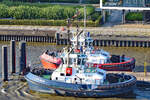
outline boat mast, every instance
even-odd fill
[[[86,27],[86,5],[84,5],[84,29],[83,30],[85,31]],[[77,42],[76,40],[77,46],[76,44],[76,49],[78,49],[78,40],[79,36],[83,31],[79,33],[79,28],[78,30],[79,27],[77,23],[77,36],[76,34],[77,38]],[[85,36],[85,32],[83,34],[83,36]],[[78,8],[77,11],[78,13]]]
[[[70,32],[71,20],[69,17],[67,20],[67,28],[68,40],[68,47],[70,44]]]
[[[79,32],[79,27],[77,22],[77,31],[76,36],[77,36]],[[76,44],[77,42],[76,49],[78,49],[78,37],[75,39],[77,39]],[[79,9],[76,9],[78,14],[79,10]]]
[[[86,24],[86,5],[84,5],[84,30],[85,32]]]
[[[69,65],[69,51],[70,39],[70,31],[71,21],[69,17],[67,20],[67,31],[68,37],[68,41],[67,54],[67,68]]]
[[[86,5],[84,5],[84,31],[83,36],[85,36],[86,24]]]

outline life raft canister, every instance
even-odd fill
[[[73,68],[70,67],[66,68],[66,74],[67,76],[71,76],[72,74],[72,69]]]

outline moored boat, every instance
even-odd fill
[[[127,93],[132,92],[134,88],[136,83],[136,79],[135,77],[131,75],[106,73],[106,71],[97,67],[93,67],[89,65],[86,64],[88,55],[83,51],[79,53],[74,52],[74,51],[73,47],[66,49],[64,56],[63,54],[62,62],[59,67],[55,70],[53,71],[44,69],[40,70],[41,69],[34,70],[34,69],[26,75],[25,74],[25,79],[27,80],[29,87],[31,90],[43,92],[60,95],[66,96],[85,97],[102,97],[113,96]]]
[[[71,40],[71,42],[73,47],[73,51],[76,53],[80,53],[84,51],[84,52],[87,56],[87,62],[86,64],[94,67],[98,67],[105,70],[110,71],[132,71],[135,67],[135,58],[131,57],[128,57],[124,55],[110,55],[110,53],[101,49],[94,49],[93,45],[92,47],[93,41],[94,40],[90,37],[90,33],[89,32],[87,33],[81,32],[76,35],[75,34]],[[41,59],[41,56],[40,58],[42,63],[44,68],[49,69],[53,69],[53,70],[59,67],[60,63],[58,64],[56,64],[52,62],[45,62],[41,60],[46,59],[45,58],[44,56],[43,59]],[[62,54],[57,57],[58,58],[63,58],[63,55],[66,53],[63,51],[60,53]],[[44,54],[41,55],[46,55],[50,57],[50,55],[44,53]]]
[[[50,76],[45,74],[45,75],[40,76],[30,73],[28,73],[25,77],[26,81],[27,80],[29,87],[31,90],[40,92],[54,94],[63,96],[67,96],[84,97],[95,97],[93,98],[100,97],[107,97],[121,95],[121,94],[125,95],[129,93],[132,93],[135,87],[136,79],[135,77],[130,75],[126,75],[122,76],[123,77],[127,79],[127,80],[122,82],[109,84],[98,85],[97,88],[95,88],[90,84],[78,84],[68,83],[56,81],[50,80]],[[119,74],[116,74],[116,75],[121,77]]]
[[[55,54],[57,53],[51,52],[51,53],[47,51],[48,52],[44,52],[40,57],[40,60],[44,68],[47,69],[55,70],[61,63],[61,59],[57,57],[56,56]]]

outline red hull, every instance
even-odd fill
[[[103,69],[107,71],[132,71],[135,67],[135,60],[136,59],[132,58],[131,59],[125,62],[116,63],[112,63],[100,64],[94,64],[90,67],[97,67],[101,69]]]
[[[57,58],[53,56],[49,55],[45,53],[43,53],[40,57],[41,62],[44,68],[47,69],[55,70],[61,63],[61,59],[59,58]]]
[[[113,63],[99,64],[90,64],[91,65],[89,66],[89,64],[87,64],[89,67],[93,67],[97,67],[103,69],[107,71],[132,71],[134,69],[135,65],[135,59],[134,58],[130,58],[130,60],[123,62],[117,63]],[[42,64],[45,69],[47,69],[54,70],[58,68],[61,62],[60,59],[56,58],[57,57],[52,57],[48,55],[47,55],[44,53],[41,57],[40,55],[40,59]],[[55,60],[53,60],[54,58]],[[54,61],[52,62],[50,61]],[[54,62],[55,61],[55,64]]]
[[[49,69],[54,70],[58,68],[58,65],[51,63],[43,59],[41,59],[41,62],[44,68],[45,69]]]
[[[102,64],[94,64],[90,67],[98,67],[105,70],[110,71],[132,71],[134,69],[135,65],[135,60],[133,57],[131,60],[126,62],[116,63]],[[43,66],[45,69],[49,69],[54,70],[60,66],[46,61],[42,59],[41,60],[41,61],[43,65]]]

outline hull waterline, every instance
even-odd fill
[[[31,73],[28,73],[25,77],[26,81],[27,80],[29,87],[31,90],[41,92],[53,94],[64,96],[68,96],[81,97],[103,97],[114,96],[123,94],[124,95],[130,92],[132,92],[135,87],[136,79],[134,76],[130,76],[131,78],[131,79],[125,82],[123,82],[119,84],[105,85],[101,85],[98,89],[92,90],[87,88],[91,87],[91,85],[85,85],[75,84],[60,82],[50,80],[46,79],[43,78],[38,76]]]

